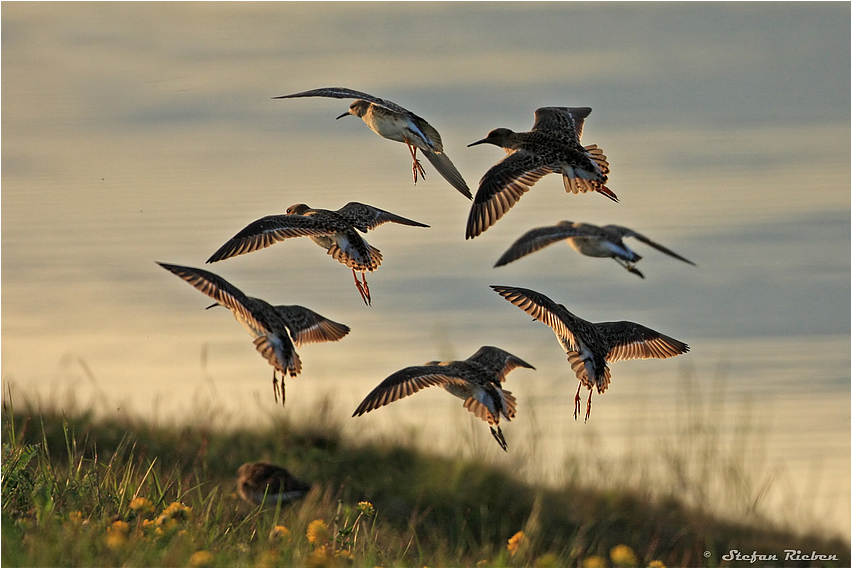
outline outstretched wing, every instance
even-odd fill
[[[430,162],[442,176],[449,183],[463,195],[469,199],[473,199],[472,193],[465,180],[447,155],[443,152],[437,152],[427,149],[421,149]]]
[[[611,362],[629,359],[641,359],[656,358],[663,359],[683,354],[689,351],[689,346],[685,343],[670,337],[637,323],[622,321],[617,322],[603,322],[595,324],[603,337],[609,350],[606,359]]]
[[[373,229],[385,223],[391,222],[409,226],[422,227],[430,227],[428,225],[412,220],[372,206],[357,202],[349,202],[336,212],[349,222],[354,227],[363,232]]]
[[[543,107],[535,110],[535,121],[531,130],[543,130],[558,131],[569,136],[579,143],[582,134],[584,123],[584,119],[591,113],[592,109],[588,107]]]
[[[468,217],[466,232],[467,239],[476,237],[494,224],[520,200],[521,196],[545,175],[559,171],[549,164],[543,155],[521,149],[513,152],[489,169],[482,178]]]
[[[496,263],[495,267],[505,265],[522,257],[537,251],[547,246],[570,237],[585,236],[599,236],[600,231],[585,224],[575,224],[569,221],[561,221],[557,225],[537,228],[530,230],[519,238],[507,249]]]
[[[400,113],[413,114],[405,108],[391,101],[385,100],[363,92],[343,87],[325,87],[282,96],[273,97],[273,99],[299,98],[306,97],[325,97],[341,99],[362,99]]]
[[[629,237],[633,237],[642,242],[672,257],[694,266],[696,264],[669,249],[651,240],[645,236],[637,232],[626,227],[615,225],[606,225],[603,229],[617,233],[622,238]]]
[[[390,375],[368,394],[353,413],[353,417],[358,416],[429,387],[433,386],[449,384],[465,385],[465,381],[453,375],[450,366],[427,365],[407,367]]]
[[[350,332],[350,328],[343,324],[332,321],[309,309],[298,305],[279,305],[274,307],[284,320],[294,342],[297,347],[307,343],[316,343],[340,340]]]
[[[563,306],[556,303],[546,296],[538,292],[523,288],[491,285],[491,288],[510,302],[533,317],[549,326],[566,349],[579,350],[578,343],[571,328],[576,322],[585,322],[573,315]]]
[[[159,265],[175,274],[203,293],[212,298],[219,304],[231,310],[239,320],[258,333],[268,329],[267,323],[263,323],[257,320],[251,308],[258,300],[246,296],[244,293],[219,276],[205,270],[157,262]]]
[[[283,214],[267,216],[253,222],[240,231],[216,251],[206,262],[211,263],[265,248],[285,239],[303,236],[327,235],[333,232],[320,221],[309,216]]]
[[[506,375],[516,368],[521,367],[531,369],[535,369],[534,367],[523,360],[499,348],[491,346],[483,346],[474,354],[467,359],[467,361],[477,363],[490,370],[498,377],[500,382],[505,381]]]

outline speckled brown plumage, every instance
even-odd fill
[[[413,162],[413,173],[415,185],[419,174],[425,178],[425,172],[416,156],[416,150],[421,150],[436,169],[452,186],[468,199],[472,199],[472,193],[461,175],[444,151],[440,133],[425,120],[398,104],[356,90],[339,87],[327,87],[273,98],[278,99],[309,97],[328,97],[342,99],[356,99],[350,106],[349,110],[336,118],[352,115],[361,118],[374,132],[387,139],[405,143],[410,151]]]
[[[280,392],[282,404],[284,403],[284,375],[297,376],[301,370],[301,361],[294,348],[309,343],[339,341],[351,331],[348,326],[332,321],[305,307],[294,305],[282,305],[274,306],[261,299],[250,297],[224,279],[206,270],[163,263],[157,263],[216,301],[213,306],[221,305],[231,310],[234,316],[250,333],[258,350],[273,368],[273,384],[276,401],[279,393],[276,371],[282,373]]]
[[[356,202],[350,202],[338,210],[313,209],[305,204],[295,204],[289,207],[285,214],[266,216],[251,223],[229,240],[208,259],[207,264],[268,247],[277,242],[293,237],[308,236],[316,243],[328,251],[329,255],[352,270],[356,285],[365,303],[370,305],[371,299],[366,281],[359,282],[355,270],[362,273],[374,271],[380,266],[382,259],[380,251],[369,244],[358,232],[366,232],[388,222],[417,227],[430,227],[425,224],[405,218],[379,208]]]
[[[466,360],[445,362],[431,361],[422,366],[407,367],[390,375],[368,394],[353,413],[353,417],[361,415],[431,386],[440,386],[453,395],[464,400],[464,407],[491,426],[491,433],[502,449],[507,450],[507,445],[499,425],[501,415],[508,421],[515,417],[516,402],[510,391],[502,389],[501,385],[509,372],[518,367],[534,369],[530,364],[499,348],[484,345],[473,355]]]
[[[307,494],[312,486],[298,480],[286,469],[265,461],[245,463],[237,470],[237,491],[240,497],[249,502],[256,504],[273,504],[277,502],[287,502],[291,503]]]
[[[591,107],[544,107],[535,110],[535,123],[529,132],[515,132],[505,128],[498,128],[491,131],[486,138],[472,143],[468,146],[488,143],[504,148],[508,155],[488,170],[482,178],[468,217],[465,238],[470,239],[479,235],[495,223],[542,177],[551,173],[561,173],[566,191],[573,193],[598,192],[617,202],[617,196],[605,186],[610,168],[602,151],[595,145],[582,146],[580,142],[584,120],[591,112]]]
[[[586,417],[587,421],[591,410],[591,392],[594,387],[599,394],[605,392],[611,380],[608,363],[628,359],[668,358],[690,351],[687,344],[637,323],[625,321],[592,323],[574,315],[562,305],[556,303],[543,294],[525,288],[502,286],[490,286],[501,296],[534,318],[550,326],[568,356],[568,360],[579,381],[574,413],[576,419],[579,413],[579,389],[585,385],[589,390]]]

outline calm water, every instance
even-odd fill
[[[19,393],[62,398],[71,390],[80,404],[171,420],[215,408],[226,423],[254,423],[285,412],[303,418],[326,396],[349,434],[363,439],[408,437],[442,452],[474,453],[496,463],[514,464],[528,476],[557,482],[574,471],[598,472],[569,461],[578,454],[625,471],[634,459],[652,471],[666,444],[690,445],[685,433],[697,418],[719,432],[724,450],[752,465],[758,485],[773,480],[765,511],[783,523],[816,524],[848,537],[850,522],[850,253],[849,4],[367,4],[2,4],[2,380]],[[336,84],[390,98],[422,115],[441,131],[447,151],[471,187],[503,151],[489,146],[465,147],[499,125],[526,131],[540,105],[590,105],[583,141],[600,144],[609,158],[620,205],[595,195],[568,196],[555,175],[542,180],[497,224],[472,242],[462,239],[469,204],[426,163],[427,179],[413,187],[407,149],[373,135],[358,119],[333,120],[349,103],[331,99],[271,100],[272,96]],[[282,411],[272,403],[269,366],[256,354],[247,336],[225,311],[204,311],[209,300],[154,264],[154,260],[197,266],[246,223],[299,202],[334,210],[349,201],[362,201],[432,225],[427,229],[383,225],[369,241],[384,252],[384,265],[368,278],[375,304],[364,307],[347,271],[306,240],[295,240],[209,267],[248,293],[278,304],[302,304],[353,328],[343,342],[303,347],[303,375],[287,382],[288,408]],[[693,350],[677,359],[614,363],[612,388],[594,400],[592,419],[585,426],[569,417],[576,382],[552,333],[491,292],[489,283],[539,289],[587,320],[636,320],[687,342]],[[357,419],[347,419],[362,397],[393,370],[435,359],[463,359],[486,343],[510,350],[538,368],[513,372],[507,385],[520,401],[518,420],[503,427],[512,452],[504,456],[478,422],[441,390],[430,390]],[[560,243],[503,268],[491,268],[504,249],[526,229],[563,220],[631,226],[699,264],[693,268],[636,243],[644,282],[607,260],[586,259]]]

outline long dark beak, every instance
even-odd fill
[[[217,303],[214,303],[209,306],[206,307],[206,309],[215,308],[213,307],[221,306],[221,304]]]
[[[342,118],[351,114],[349,111],[346,112],[337,117],[336,116],[336,120]]]
[[[488,142],[487,139],[483,139],[469,144],[467,146],[469,147],[480,144]]]

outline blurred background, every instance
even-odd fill
[[[714,493],[685,496],[735,518],[750,506],[779,523],[848,536],[850,528],[850,5],[843,3],[610,4],[606,3],[310,3],[3,3],[2,8],[2,374],[4,397],[59,402],[173,423],[203,417],[222,425],[262,423],[284,415],[311,421],[323,404],[354,440],[405,440],[440,453],[468,455],[511,466],[522,476],[555,485],[569,477],[627,484],[653,482],[668,492],[734,464],[747,475],[714,478]],[[427,119],[442,135],[446,151],[474,191],[482,174],[505,154],[494,146],[465,147],[498,126],[528,131],[540,106],[591,106],[582,142],[600,145],[609,159],[618,205],[598,195],[566,195],[558,176],[545,177],[499,222],[475,240],[464,241],[464,224],[471,205],[425,162],[427,178],[413,186],[408,150],[373,134],[358,118],[335,119],[351,101],[319,98],[272,101],[274,96],[325,86],[346,86],[394,101]],[[207,267],[249,294],[276,304],[302,304],[353,329],[342,342],[302,347],[303,373],[287,382],[287,408],[273,404],[270,368],[226,310],[204,311],[210,300],[154,264],[158,261],[201,267],[212,252],[249,222],[299,202],[333,210],[358,200],[431,225],[429,229],[384,225],[367,237],[385,255],[382,268],[368,276],[374,305],[364,307],[347,269],[302,238]],[[552,332],[491,292],[490,283],[540,290],[587,321],[633,320],[689,343],[692,351],[675,359],[619,362],[612,366],[613,381],[585,425],[571,417],[576,380]],[[481,423],[441,389],[428,390],[356,419],[348,418],[363,396],[395,370],[433,360],[465,359],[483,345],[496,345],[535,365],[536,371],[516,369],[505,385],[519,400],[518,418],[503,427],[510,453],[502,453]],[[501,268],[491,268],[502,252],[525,231],[564,220],[629,226],[698,264],[691,267],[634,241],[644,281],[608,260],[583,257],[561,243]]]

